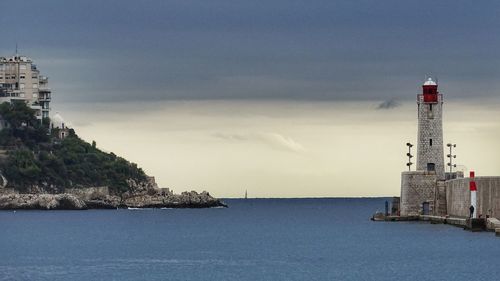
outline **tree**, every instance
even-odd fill
[[[128,190],[127,180],[132,179],[138,182],[146,180],[146,175],[142,169],[113,153],[105,153],[97,148],[94,140],[91,145],[79,138],[73,129],[70,129],[68,137],[61,141],[57,139],[56,129],[50,137],[47,129],[36,117],[34,111],[23,102],[0,103],[0,114],[11,127],[0,130],[0,144],[6,146],[13,146],[6,160],[0,162],[0,167],[12,186],[18,190],[22,190],[29,186],[37,185],[52,186],[58,191],[68,187],[76,188],[90,186],[108,186],[112,193],[120,194]]]

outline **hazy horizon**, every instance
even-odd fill
[[[192,190],[207,190],[219,197],[242,197],[247,189],[250,197],[359,197],[394,196],[400,193],[400,172],[406,170],[406,141],[415,143],[417,131],[416,102],[405,102],[393,109],[378,109],[377,102],[341,102],[227,101],[172,101],[161,103],[140,104],[142,111],[137,114],[127,113],[138,104],[104,105],[94,107],[95,111],[85,108],[61,107],[62,112],[81,137],[88,141],[96,140],[99,148],[113,152],[139,164],[149,174],[155,176],[160,186],[171,188],[175,191]],[[473,103],[464,106],[461,101],[445,100],[444,125],[444,141],[456,143],[457,164],[461,170],[476,169],[477,176],[496,175],[500,169],[500,150],[494,148],[500,135],[500,103],[488,103],[489,108],[481,104]]]
[[[427,74],[439,78],[439,91],[444,95],[444,141],[457,143],[457,162],[463,170],[475,169],[478,175],[500,175],[500,149],[496,148],[500,132],[500,39],[495,35],[500,25],[498,1],[485,1],[479,4],[468,1],[421,1],[413,3],[397,1],[238,1],[159,0],[135,1],[100,1],[26,0],[9,3],[9,10],[24,12],[21,21],[17,13],[5,13],[0,19],[5,40],[0,45],[0,56],[11,56],[18,44],[20,54],[31,57],[44,75],[49,76],[52,90],[52,114],[59,112],[84,140],[97,142],[98,147],[124,157],[140,166],[162,186],[178,192],[186,190],[206,190],[218,197],[242,197],[247,189],[250,197],[366,197],[399,195],[400,173],[406,169],[406,141],[415,142],[417,126],[415,98]]]

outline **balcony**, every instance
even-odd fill
[[[5,89],[2,91],[0,91],[0,96],[3,97],[21,98],[22,100],[24,97],[24,92],[22,92],[18,90]]]
[[[424,95],[422,94],[417,94],[417,103],[438,103],[443,102],[443,98],[442,94],[438,94],[437,96],[437,100],[434,102],[425,102],[424,99]]]
[[[47,93],[51,93],[51,88],[48,87],[44,85],[40,85],[38,89],[39,92]]]

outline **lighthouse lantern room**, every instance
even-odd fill
[[[417,96],[418,114],[418,132],[417,155],[417,170],[426,171],[436,173],[438,179],[445,179],[443,139],[442,114],[443,99],[442,96],[438,91],[438,85],[432,78],[428,78],[422,85],[422,93]]]
[[[422,86],[423,90],[423,96],[424,102],[429,103],[437,103],[438,101],[438,96],[437,83],[432,80],[432,78],[428,78],[424,83]]]

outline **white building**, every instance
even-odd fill
[[[63,117],[58,113],[57,113],[51,117],[51,128],[52,130],[56,129],[57,135],[57,136],[60,140],[65,139],[68,135],[69,137],[69,132],[70,128],[68,126],[65,122]]]
[[[16,55],[8,58],[4,57],[0,57],[0,103],[5,102],[9,102],[13,100],[18,100],[25,101],[32,109],[36,110],[36,115],[38,119],[49,118],[51,95],[51,91],[48,85],[48,78],[41,75],[35,64],[33,64],[32,60],[25,56]]]

